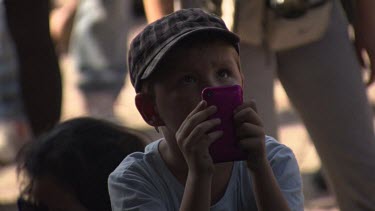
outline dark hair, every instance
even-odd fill
[[[106,121],[89,118],[76,118],[62,123],[58,125],[50,132],[39,138],[25,147],[21,152],[18,158],[18,173],[25,172],[28,180],[21,193],[22,196],[32,197],[33,182],[44,177],[51,177],[61,185],[71,191],[83,205],[89,210],[98,210],[102,211],[111,209],[107,185],[107,179],[110,174],[128,154],[138,151],[143,151],[143,146],[141,138],[130,130]]]

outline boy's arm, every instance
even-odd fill
[[[220,119],[213,119],[207,120],[209,116],[216,112],[217,108],[213,106],[207,107],[207,103],[205,101],[201,101],[197,106],[186,118],[176,133],[176,137],[177,143],[184,157],[188,167],[188,173],[183,196],[180,208],[180,210],[185,210],[206,211],[210,209],[211,199],[211,186],[214,169],[214,165],[208,150],[209,146],[222,135],[222,131],[217,131],[208,133],[210,130],[220,123]]]
[[[153,22],[162,17],[173,12],[174,8],[173,7],[173,0],[143,0],[144,7],[148,23],[149,23]]]
[[[283,195],[278,184],[267,159],[265,144],[265,132],[261,121],[255,110],[255,105],[252,101],[251,103],[245,103],[237,108],[235,111],[234,118],[237,129],[236,133],[241,147],[248,153],[248,158],[247,163],[253,179],[255,196],[257,203],[258,210],[290,210],[287,201]]]
[[[211,191],[212,175],[208,174],[206,175],[202,175],[194,174],[189,172],[185,186],[183,197],[180,208],[180,211],[185,210],[202,210],[206,211],[210,209],[211,197]]]
[[[254,188],[257,204],[259,210],[290,210],[290,209],[286,200],[282,193],[278,184],[271,168],[268,161],[266,160],[256,168],[258,169],[250,169],[252,176],[253,180]],[[252,161],[247,161],[250,162]]]

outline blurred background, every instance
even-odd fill
[[[319,158],[311,141],[305,129],[298,116],[292,108],[284,91],[277,78],[275,81],[275,101],[277,109],[279,128],[279,140],[293,150],[297,158],[303,178],[306,210],[338,210],[334,199],[325,185],[324,182],[319,180],[317,173],[321,166]],[[60,42],[56,44],[58,52],[57,54],[62,78],[62,96],[61,121],[80,116],[96,116],[95,112],[89,109],[87,103],[87,97],[83,94],[82,89],[79,85],[81,80],[81,73],[78,69],[75,58],[68,50],[68,35],[60,35]],[[119,92],[117,98],[113,100],[113,111],[109,111],[109,118],[128,127],[137,129],[143,131],[154,139],[161,136],[152,128],[145,124],[135,107],[134,100],[135,92],[127,76],[123,87]],[[2,162],[0,166],[0,211],[12,211],[17,210],[15,203],[19,193],[16,170],[16,165],[12,162]],[[131,21],[127,35],[127,40],[126,45],[137,32],[143,28],[146,23],[143,8],[142,1],[136,0],[132,0],[130,8],[130,15]],[[7,149],[8,139],[24,136],[28,129],[13,128],[6,124],[0,124],[0,152],[3,156],[14,157],[14,154],[6,155],[12,152]],[[54,18],[50,18],[50,22],[52,34],[60,32],[54,27],[66,23],[68,28],[72,26],[74,21],[68,17],[56,15]],[[375,104],[375,87],[373,86],[368,89],[368,95],[373,109]],[[51,14],[58,11],[58,9],[69,3],[69,1],[62,1],[55,4]],[[95,101],[100,100],[100,95],[95,95]]]

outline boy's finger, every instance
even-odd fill
[[[215,119],[213,119],[205,121],[196,126],[191,132],[188,136],[187,140],[188,139],[190,143],[200,142],[202,138],[200,137],[202,137],[208,133],[208,131],[212,130],[213,128],[221,123],[221,120],[217,118]]]
[[[243,139],[238,142],[238,146],[246,152],[248,153],[248,158],[251,157],[261,157],[265,152],[265,145],[264,143],[262,144],[259,143],[259,138],[257,137],[253,137],[249,138]]]
[[[264,128],[260,126],[248,123],[243,123],[240,127],[236,129],[236,134],[237,138],[242,139],[251,137],[255,137],[264,136],[265,134]]]
[[[251,107],[251,103],[249,102],[244,102],[244,103],[240,105],[235,109],[234,110],[233,112],[236,113],[241,110],[247,107]]]
[[[188,136],[189,134],[193,129],[195,127],[202,122],[208,119],[208,117],[212,115],[217,111],[217,107],[215,106],[211,106],[199,111],[193,115],[186,118],[180,127],[179,132],[183,134],[180,135],[183,135]]]
[[[256,142],[258,139],[258,137],[250,137],[248,138],[239,140],[238,143],[239,146],[241,146],[239,147],[243,149],[252,148],[253,145],[255,147],[257,143]]]
[[[206,108],[207,104],[207,102],[203,100],[201,101],[200,101],[194,109],[190,112],[186,118],[188,118],[192,116],[196,113]]]
[[[257,113],[258,113],[257,104],[256,106],[256,101],[252,99],[251,101],[250,99],[250,105],[253,110]]]
[[[200,101],[194,109],[189,113],[185,119],[181,124],[179,128],[180,128],[179,130],[183,129],[184,128],[186,123],[189,119],[192,116],[196,113],[204,109],[205,107],[206,109],[207,102],[203,100],[201,101]]]
[[[238,110],[238,112],[234,114],[234,118],[233,116],[236,125],[238,126],[245,122],[254,124],[259,126],[263,126],[263,123],[258,114],[250,107],[246,107],[241,110]]]
[[[245,102],[239,106],[234,110],[234,113],[237,113],[238,111],[243,109],[247,107],[251,107],[257,114],[258,112],[255,100],[252,99],[252,100]]]
[[[208,141],[208,146],[209,146],[223,135],[223,131],[219,130],[221,131],[215,131],[207,134],[208,138],[209,136]]]

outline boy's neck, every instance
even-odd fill
[[[181,179],[185,178],[186,179],[188,172],[188,167],[182,154],[179,150],[177,145],[173,145],[168,143],[166,136],[160,143],[158,148],[160,153],[161,157],[167,166],[168,168],[179,181],[183,184],[186,182],[181,182]],[[172,149],[175,148],[177,149]]]
[[[166,140],[169,138],[167,134],[164,133],[165,139],[161,141],[158,148],[161,156],[167,167],[180,183],[184,186],[186,182],[188,173],[188,167],[184,158],[182,154],[177,145],[178,144],[172,145],[170,141],[177,141],[173,140]],[[215,170],[212,181],[212,204],[216,203],[224,194],[228,184],[230,180],[231,175],[233,166],[233,162],[229,162],[225,163],[215,164]]]

